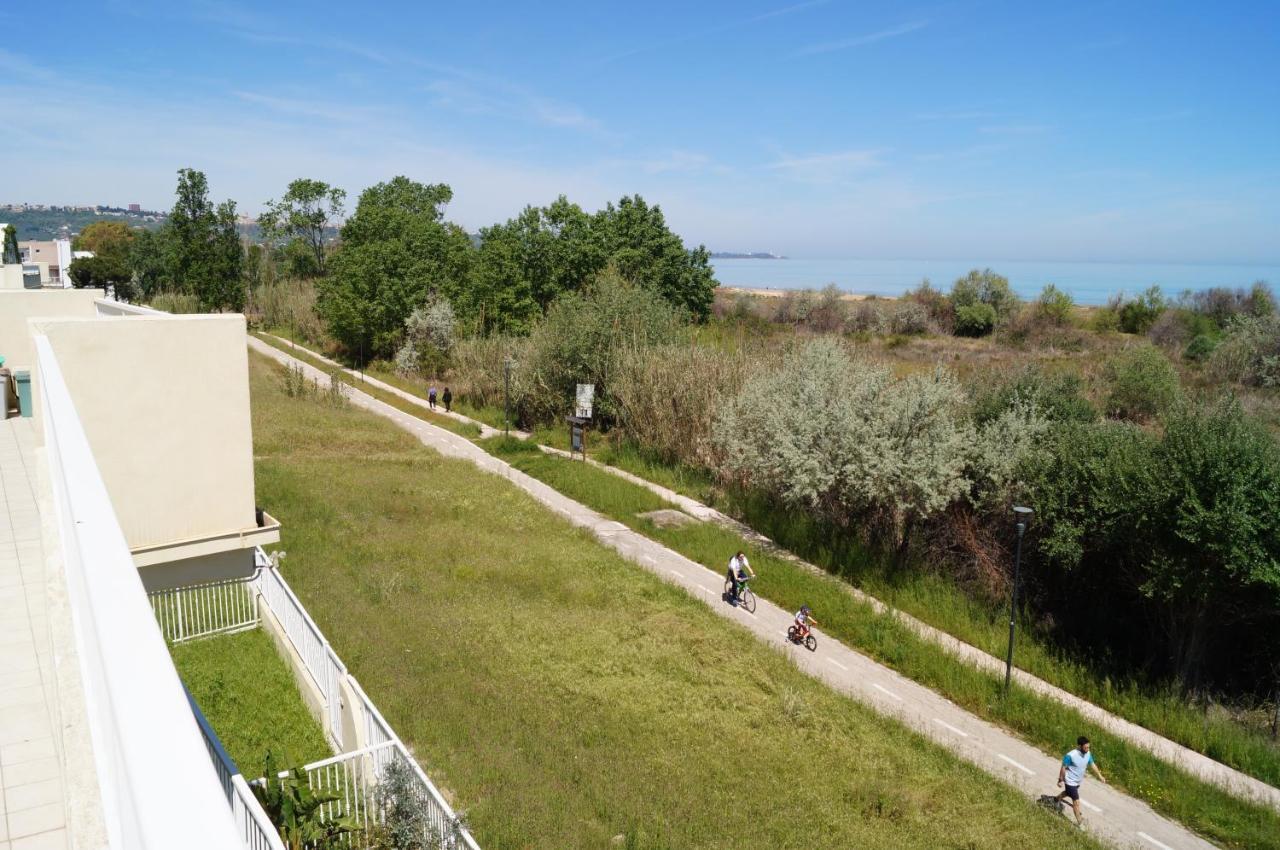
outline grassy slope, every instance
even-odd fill
[[[1225,846],[1280,848],[1280,816],[1268,809],[1243,802],[1176,769],[1105,731],[1092,728],[1077,712],[1017,687],[1007,702],[1000,699],[1001,680],[955,660],[939,648],[915,636],[895,621],[855,601],[836,579],[817,574],[763,552],[722,527],[702,522],[675,529],[661,529],[635,515],[667,506],[657,495],[588,465],[548,456],[520,442],[492,440],[481,443],[513,464],[573,498],[657,540],[718,572],[737,548],[745,549],[760,578],[752,585],[761,596],[791,609],[810,603],[829,634],[865,652],[980,715],[1008,727],[1050,754],[1066,748],[1080,731],[1088,734],[1110,779],[1165,814],[1188,825]]]
[[[822,686],[684,593],[628,564],[503,481],[426,450],[394,426],[355,409],[341,410],[282,395],[278,371],[255,356],[251,370],[259,500],[283,520],[290,581],[350,667],[442,786],[468,811],[475,834],[487,850],[514,847],[601,847],[615,834],[628,834],[634,847],[800,847],[825,846],[974,847],[1089,846],[1089,840],[949,754]]]
[[[285,765],[304,764],[333,755],[322,731],[304,704],[291,672],[266,633],[256,630],[173,645],[172,656],[183,680],[233,760],[247,778],[260,776],[266,749],[271,748]]]
[[[1136,683],[1111,681],[1057,650],[1051,640],[1041,639],[1032,623],[1021,623],[1018,667],[1214,759],[1274,785],[1280,785],[1280,748],[1255,730],[1244,728],[1228,715],[1206,713],[1169,691],[1157,692]],[[884,571],[874,559],[830,550],[827,533],[804,517],[780,513],[765,506],[736,502],[719,506],[803,557],[927,623],[999,657],[1003,654],[1007,639],[1007,614],[981,603],[942,576],[924,571]],[[591,434],[587,452],[596,459],[710,504],[723,500],[710,479],[703,471],[663,463],[630,444]],[[893,354],[904,363],[912,363],[947,346],[984,346],[977,352],[964,348],[966,355],[1002,359],[1008,353],[988,340],[925,337],[916,339]],[[563,426],[535,429],[534,440],[567,449],[568,435]],[[395,374],[376,373],[379,378],[408,391],[421,393],[421,388]],[[453,421],[427,415],[428,420],[473,439],[477,434]],[[704,330],[704,335],[718,328],[717,344],[740,344],[729,328],[715,326]],[[379,396],[412,414],[421,410],[386,393]],[[482,417],[490,424],[502,425],[502,411],[487,410]],[[1094,345],[1105,351],[1112,340],[1092,337]],[[461,399],[454,408],[475,416]],[[313,365],[325,365],[294,351]]]

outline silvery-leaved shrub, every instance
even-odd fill
[[[945,368],[895,381],[888,368],[850,355],[839,341],[823,337],[788,354],[778,368],[751,378],[718,419],[713,432],[729,473],[740,482],[762,490],[785,504],[813,509],[840,524],[863,517],[888,534],[902,557],[918,522],[933,517],[972,488],[968,472],[975,430],[964,412],[965,395],[957,380]]]

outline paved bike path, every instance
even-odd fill
[[[1023,687],[1079,711],[1087,720],[1193,775],[1236,796],[1280,810],[1280,789],[1266,783],[1117,715],[1015,666],[1013,677]],[[705,504],[623,470],[588,458],[593,466],[647,489],[696,518],[724,526],[769,552],[822,576],[830,576],[820,568],[803,560],[745,524]],[[961,660],[988,672],[1003,673],[1005,661],[899,610],[893,609],[880,600],[846,583],[840,583],[847,592],[879,613],[887,613],[921,637],[934,643]],[[365,376],[309,349],[302,348],[310,356],[408,401],[425,407],[426,400],[375,378]],[[496,435],[500,431],[463,415],[436,409],[436,413],[479,426],[483,436]],[[560,449],[539,445],[544,452],[565,456],[570,454]],[[513,434],[523,440],[530,435],[517,429]],[[283,344],[289,341],[273,336]]]
[[[490,454],[463,437],[405,413],[350,386],[347,393],[354,405],[390,419],[444,456],[466,459],[485,471],[504,477],[573,524],[591,531],[595,537],[635,563],[676,584],[707,603],[713,612],[735,621],[766,642],[789,654],[801,669],[881,713],[893,717],[990,774],[1009,783],[1032,798],[1055,791],[1059,759],[1048,756],[1004,730],[973,715],[943,697],[831,639],[818,630],[816,653],[794,646],[784,637],[793,615],[762,598],[754,615],[721,602],[723,576],[580,504]],[[1090,833],[1115,847],[1166,850],[1205,850],[1214,846],[1177,823],[1164,818],[1142,802],[1095,781],[1088,782],[1083,793]],[[279,363],[300,366],[307,376],[327,385],[328,375],[253,337],[248,345]],[[1078,732],[1064,729],[1064,752]]]

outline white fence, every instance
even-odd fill
[[[193,714],[200,728],[213,765],[247,850],[286,850],[278,833],[255,798],[251,789],[226,752],[216,734],[188,691],[187,696]]]
[[[251,576],[150,592],[148,596],[162,633],[167,641],[174,643],[215,634],[230,633],[253,628],[258,624],[255,577]]]
[[[231,850],[241,844],[231,817],[220,802],[221,792],[164,641],[151,621],[147,597],[51,345],[45,336],[34,336],[37,388],[55,521],[59,535],[94,757],[108,846],[114,850],[169,850],[180,847],[196,850]]]
[[[256,586],[266,607],[272,612],[302,660],[304,666],[324,698],[330,735],[340,748],[344,745],[342,718],[341,682],[347,675],[347,670],[277,569],[262,569],[257,572]]]
[[[260,619],[254,595],[274,616],[323,697],[330,735],[341,746],[343,742],[343,706],[340,684],[345,680],[360,703],[352,714],[359,720],[364,748],[305,766],[311,788],[336,791],[344,796],[326,807],[329,816],[350,817],[360,824],[366,838],[372,826],[384,822],[374,790],[388,764],[399,761],[409,768],[418,804],[424,809],[431,837],[447,850],[479,850],[478,844],[343,663],[278,570],[263,567],[250,577],[150,592],[152,607],[167,639],[175,642],[195,637],[229,633],[252,627]],[[236,774],[211,729],[206,729],[205,740],[249,850],[276,850],[279,840],[272,830],[269,843],[262,843],[263,815],[242,776]],[[258,563],[268,562],[265,554],[258,550]],[[364,846],[357,838],[352,847]]]

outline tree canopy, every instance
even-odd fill
[[[443,208],[452,199],[452,191],[446,184],[420,184],[402,176],[366,189],[359,198],[356,210],[341,230],[342,246],[331,262],[331,273],[318,284],[318,308],[333,335],[351,351],[360,351],[371,357],[392,357],[401,342],[407,317],[433,295],[440,295],[453,302],[460,300],[467,280],[472,248],[470,238],[460,226],[444,221]]]
[[[317,275],[326,271],[325,231],[329,224],[343,216],[346,191],[319,180],[301,178],[291,181],[284,195],[279,201],[270,200],[266,202],[266,210],[259,216],[258,223],[265,241],[278,246],[283,246],[295,240],[308,251]]]
[[[72,247],[77,250],[93,252],[94,256],[74,259],[68,271],[74,285],[78,288],[94,288],[111,289],[120,300],[132,300],[136,293],[132,281],[131,251],[138,231],[123,221],[102,221],[89,224],[75,239]]]

